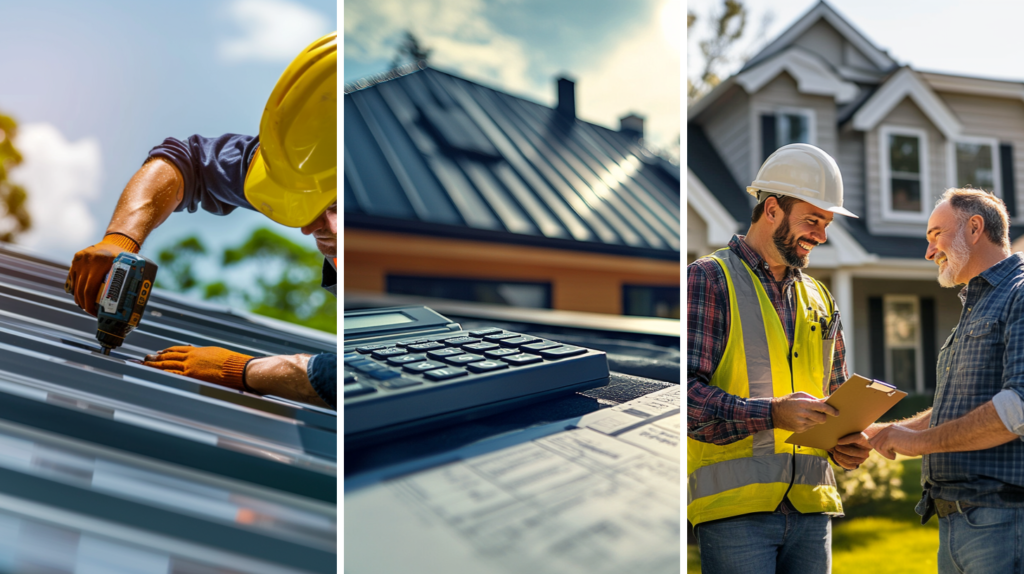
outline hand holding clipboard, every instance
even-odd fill
[[[816,426],[809,430],[791,435],[786,443],[828,450],[835,447],[839,439],[849,434],[861,432],[873,423],[907,394],[890,385],[854,374],[825,401],[839,411],[839,417],[829,417],[825,423]]]

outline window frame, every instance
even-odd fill
[[[894,221],[922,223],[926,222],[930,212],[931,198],[928,155],[929,151],[928,140],[928,132],[921,128],[892,125],[884,125],[879,128],[879,146],[880,162],[879,169],[883,219]],[[890,163],[890,147],[889,140],[892,135],[899,136],[917,137],[919,141],[919,154],[921,201],[921,212],[897,211],[892,209],[891,168]]]
[[[992,151],[993,187],[992,192],[996,197],[1003,198],[1000,141],[996,138],[977,136],[960,136],[947,142],[947,178],[949,187],[958,187],[958,178],[956,156],[956,144],[961,143],[988,145]]]
[[[890,351],[896,349],[915,349],[915,375],[914,388],[917,393],[925,393],[925,386],[923,356],[923,339],[920,297],[916,295],[902,294],[885,294],[882,298],[882,313],[883,325],[885,372],[886,382],[896,385],[893,376],[893,362]],[[916,340],[913,346],[903,345],[898,346],[891,344],[888,335],[888,325],[887,316],[890,303],[896,302],[908,302],[912,303],[916,319]]]
[[[774,108],[773,113],[775,115],[776,127],[776,149],[782,147],[779,143],[779,117],[783,114],[804,116],[807,120],[808,132],[808,142],[791,142],[794,143],[805,143],[817,146],[816,119],[816,111],[812,108],[788,106]]]

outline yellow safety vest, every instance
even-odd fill
[[[831,317],[832,299],[823,285],[807,275],[794,284],[797,308],[791,363],[789,344],[781,321],[759,279],[739,256],[728,248],[710,255],[723,267],[728,287],[731,320],[726,349],[709,383],[732,395],[744,398],[776,397],[802,391],[822,398],[824,370],[820,319]],[[842,505],[826,451],[785,443],[792,432],[779,429],[768,429],[724,447],[687,438],[688,519],[693,524],[757,512],[773,512],[786,496],[798,512],[842,515]]]

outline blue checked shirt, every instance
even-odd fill
[[[964,305],[959,323],[941,349],[938,359],[937,387],[930,422],[931,427],[959,418],[992,399],[1002,420],[1013,433],[1024,434],[1024,281],[1024,253],[1015,253],[972,279],[961,294]],[[924,515],[927,497],[993,507],[1024,507],[1024,441],[1014,440],[1000,446],[978,451],[930,454],[923,457],[922,484],[926,495],[918,506],[918,513]]]

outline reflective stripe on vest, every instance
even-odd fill
[[[790,344],[778,313],[757,277],[741,257],[729,248],[711,255],[723,268],[728,289],[731,320],[725,348],[709,383],[737,397],[765,399],[801,391],[818,397],[822,396],[823,363],[821,333],[810,328],[832,312],[831,298],[822,285],[807,275],[793,286],[796,306],[793,340]],[[842,506],[826,451],[791,445],[785,442],[791,432],[780,429],[769,429],[727,445],[705,444],[688,437],[688,518],[694,524],[756,512],[772,512],[784,498],[788,498],[799,512],[841,515]]]

